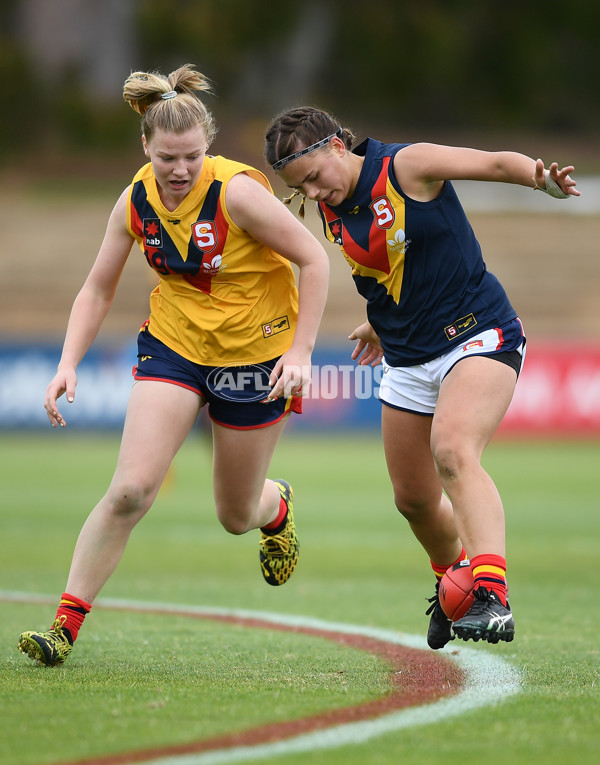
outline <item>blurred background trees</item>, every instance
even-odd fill
[[[0,130],[0,164],[10,164],[32,148],[38,163],[46,153],[128,149],[138,140],[139,126],[121,100],[121,86],[129,71],[154,68],[166,73],[186,62],[193,63],[215,82],[216,95],[210,104],[225,139],[235,139],[241,153],[260,154],[262,130],[272,116],[291,105],[307,102],[324,106],[360,133],[388,133],[397,140],[440,139],[466,134],[488,140],[500,135],[535,134],[589,146],[600,118],[600,100],[597,96],[600,5],[584,0],[531,0],[527,3],[507,0],[500,4],[470,0],[379,0],[374,4],[358,0],[277,0],[0,0],[0,74],[4,109]]]
[[[304,102],[330,110],[361,139],[369,135],[394,142],[426,140],[491,149],[512,149],[574,167],[582,197],[564,204],[522,188],[464,183],[459,191],[491,269],[505,285],[526,327],[530,345],[520,412],[527,412],[527,426],[544,426],[554,415],[566,422],[599,412],[600,371],[598,347],[600,263],[600,178],[598,73],[600,4],[587,0],[505,0],[501,3],[478,0],[167,0],[0,0],[0,202],[3,214],[0,238],[0,428],[12,422],[44,422],[40,401],[63,335],[71,305],[94,260],[112,204],[143,162],[139,119],[121,98],[123,81],[132,70],[156,70],[167,73],[186,62],[193,63],[214,82],[215,95],[204,97],[220,129],[211,150],[264,169],[279,197],[287,191],[263,160],[264,128],[279,111]],[[119,414],[126,398],[135,331],[148,316],[148,293],[155,282],[136,247],[98,342],[114,365],[101,392],[79,398],[106,413],[108,394]],[[348,333],[364,319],[364,304],[353,287],[346,261],[332,248],[329,298],[320,335],[349,363]],[[543,370],[535,365],[536,338],[565,342],[574,356],[549,357]],[[310,204],[305,223],[321,236],[314,206]],[[581,358],[573,350],[586,342],[592,350]],[[99,385],[105,373],[97,370],[87,378]],[[353,420],[341,408],[336,416],[347,423]]]

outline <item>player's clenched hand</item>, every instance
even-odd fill
[[[44,403],[44,407],[51,425],[54,427],[60,426],[65,427],[66,423],[57,407],[57,399],[61,396],[66,393],[68,402],[73,403],[75,395],[75,390],[77,383],[77,376],[74,369],[69,368],[65,370],[59,370],[47,387]]]
[[[279,397],[302,396],[307,389],[311,378],[311,368],[310,355],[297,353],[291,349],[282,355],[273,368],[269,380],[272,389],[268,397],[271,400]]]
[[[383,352],[379,338],[368,321],[356,328],[349,337],[350,340],[359,340],[351,355],[352,360],[358,360],[359,365],[369,365],[376,366],[381,363]]]

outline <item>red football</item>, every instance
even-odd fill
[[[469,561],[464,561],[455,565],[445,573],[441,580],[439,590],[439,597],[440,605],[446,616],[454,622],[464,616],[471,606],[474,600],[473,589],[473,576]]]

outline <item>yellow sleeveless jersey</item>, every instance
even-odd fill
[[[176,210],[171,212],[161,203],[151,163],[142,167],[132,180],[127,209],[127,228],[138,243],[148,262],[160,277],[160,282],[150,296],[149,331],[170,348],[195,363],[213,366],[257,363],[277,357],[290,348],[297,320],[298,298],[294,275],[289,261],[253,238],[233,222],[227,209],[225,198],[227,183],[236,173],[245,172],[271,191],[270,184],[263,174],[251,167],[219,156],[206,156],[198,182]]]

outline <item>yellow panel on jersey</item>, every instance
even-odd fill
[[[298,300],[294,275],[289,261],[254,239],[232,221],[226,206],[225,193],[228,181],[237,173],[245,172],[271,191],[268,179],[252,167],[218,156],[206,156],[198,182],[176,210],[168,211],[161,202],[151,164],[144,165],[134,177],[129,195],[127,227],[139,244],[148,262],[160,277],[160,282],[151,295],[149,328],[151,333],[179,354],[196,363],[213,366],[256,363],[278,357],[290,347],[297,320]]]
[[[405,253],[407,244],[406,239],[405,203],[403,198],[394,187],[389,179],[388,170],[390,158],[386,157],[383,162],[382,169],[373,187],[371,201],[367,216],[350,211],[343,223],[332,209],[323,204],[320,208],[326,223],[325,232],[328,239],[334,243],[339,245],[344,256],[353,269],[353,274],[373,278],[386,289],[387,294],[391,296],[395,302],[399,303],[404,276]],[[358,243],[359,235],[369,238],[366,249]]]

